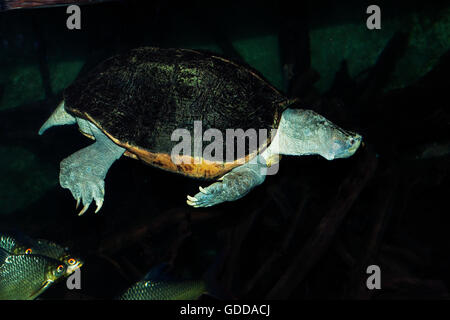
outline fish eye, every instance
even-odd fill
[[[63,265],[59,265],[57,268],[57,272],[60,273],[64,271],[64,266]]]
[[[351,138],[350,141],[350,145],[353,145],[355,142],[354,138]]]
[[[31,254],[32,253],[32,249],[30,248],[29,248],[25,250],[25,254]]]
[[[74,265],[76,263],[75,259],[71,258],[68,260],[69,265]]]

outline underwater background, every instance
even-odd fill
[[[0,12],[0,227],[18,230],[30,236],[48,239],[72,248],[84,259],[81,290],[68,290],[63,280],[44,293],[41,299],[111,299],[144,276],[152,266],[165,262],[180,276],[197,277],[206,271],[219,252],[226,256],[217,276],[221,286],[235,298],[303,299],[308,298],[384,299],[413,298],[448,298],[450,281],[449,184],[450,124],[449,102],[450,32],[450,3],[446,1],[376,2],[382,13],[382,29],[368,31],[366,9],[372,2],[319,0],[294,3],[278,1],[177,2],[163,1],[115,1],[81,6],[82,30],[67,30],[65,6]],[[96,215],[91,208],[82,218],[77,216],[72,195],[58,185],[59,161],[92,142],[79,134],[77,126],[55,127],[39,137],[37,131],[62,99],[62,90],[108,57],[141,46],[174,47],[205,49],[246,62],[259,71],[276,87],[291,97],[299,97],[306,108],[314,110],[341,126],[360,133],[366,144],[352,158],[330,162],[317,156],[283,158],[279,173],[238,201],[203,209],[189,208],[184,197],[197,191],[198,181],[162,171],[125,157],[114,163],[106,178],[107,192],[103,209]],[[372,264],[381,266],[383,290],[366,290],[366,267]]]

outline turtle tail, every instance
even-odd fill
[[[52,114],[49,118],[42,126],[39,131],[39,135],[41,135],[49,128],[60,125],[75,124],[77,119],[65,111],[64,105],[64,101],[62,101],[58,106],[57,108]]]

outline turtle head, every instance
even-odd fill
[[[362,141],[362,136],[356,133],[349,131],[342,131],[344,130],[335,132],[330,139],[324,143],[325,148],[323,149],[326,151],[320,154],[328,160],[331,160],[339,158],[347,158],[351,156],[356,152],[360,145]]]
[[[332,122],[319,114],[311,110],[295,109],[287,109],[283,114],[280,124],[279,150],[281,154],[300,155],[317,154],[322,156],[328,160],[332,160],[338,158],[346,158],[352,156],[360,146],[362,139],[361,135],[350,131],[343,130]]]
[[[320,115],[316,114],[315,116],[317,121],[312,121],[311,124],[315,128],[318,150],[317,148],[317,153],[328,160],[331,160],[341,158],[347,158],[353,155],[357,150],[361,144],[362,140],[362,136],[355,132],[344,130],[330,121]]]

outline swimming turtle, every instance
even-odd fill
[[[187,196],[187,203],[194,207],[205,207],[239,199],[265,180],[269,168],[279,154],[292,155],[318,154],[329,160],[349,157],[357,151],[362,139],[359,134],[343,130],[322,116],[310,110],[298,109],[298,101],[289,99],[266,80],[257,71],[246,65],[213,53],[187,49],[167,49],[144,47],[107,59],[85,77],[76,81],[65,90],[62,102],[40,129],[39,135],[54,125],[78,124],[81,133],[97,142],[64,159],[61,163],[59,180],[62,187],[70,190],[78,205],[81,200],[84,206],[79,215],[83,214],[94,199],[99,212],[104,200],[104,179],[111,165],[123,155],[138,159],[153,166],[191,177],[217,181],[199,191],[194,197]],[[220,156],[220,148],[233,151],[246,138],[229,140],[219,137],[230,129],[246,133],[250,130],[265,130],[276,129],[274,134],[266,134],[253,149],[246,144],[244,152],[227,152],[227,160]],[[196,139],[188,139],[188,145],[193,147],[194,151],[174,153],[181,136],[190,133]],[[199,122],[205,134],[199,142],[196,138],[200,135],[196,132]],[[215,148],[203,148],[214,137]],[[200,155],[195,150],[205,151]]]

